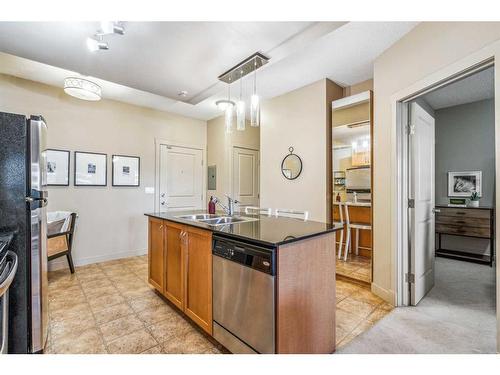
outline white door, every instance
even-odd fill
[[[237,147],[233,147],[232,188],[233,198],[234,198],[240,201],[240,207],[249,206],[259,207],[259,151]]]
[[[159,201],[160,213],[169,210],[182,210],[201,209],[204,207],[203,192],[203,154],[202,150],[168,145],[160,145],[160,162]]]
[[[409,197],[414,200],[414,208],[409,208],[411,244],[410,257],[410,272],[414,280],[410,280],[411,284],[411,305],[415,305],[434,287],[435,227],[435,219],[433,210],[435,203],[435,119],[416,103],[410,103],[410,137],[409,141],[410,151],[410,186]]]

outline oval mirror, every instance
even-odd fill
[[[281,165],[281,169],[283,176],[289,180],[293,180],[297,178],[301,174],[302,168],[302,162],[301,158],[297,155],[293,153],[293,147],[289,147],[290,154],[286,156],[283,160]]]

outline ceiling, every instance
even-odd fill
[[[351,128],[346,125],[334,127],[332,128],[332,132],[333,148],[351,147],[352,142],[368,139],[370,138],[370,125],[369,123],[363,126],[358,126]]]
[[[422,98],[435,110],[474,102],[487,99],[490,99],[494,97],[494,68],[492,67],[486,69],[460,80],[429,93]]]
[[[258,92],[264,98],[274,97],[327,77],[345,87],[373,77],[373,62],[376,57],[415,26],[415,22],[179,22],[125,22],[125,36],[113,35],[106,37],[110,47],[108,51],[90,52],[85,45],[86,38],[93,35],[99,27],[99,22],[0,22],[0,72],[60,87],[67,75],[80,75],[92,77],[103,89],[103,97],[207,120],[220,115],[214,102],[227,95],[227,86],[217,80],[218,76],[258,50],[271,58],[270,62],[258,71]],[[252,85],[249,77],[244,80],[243,94],[246,99],[251,93]],[[239,94],[239,84],[232,84],[232,95]],[[177,95],[181,91],[189,92],[184,98]]]

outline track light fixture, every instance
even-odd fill
[[[108,43],[103,41],[102,42],[102,37],[96,34],[95,38],[89,37],[87,38],[86,43],[88,49],[92,52],[94,52],[100,50],[108,50],[109,48]]]
[[[93,52],[101,50],[109,50],[109,44],[103,40],[104,36],[113,35],[124,35],[125,31],[123,26],[120,22],[112,21],[100,21],[100,27],[96,33],[93,37],[88,37],[86,41],[87,46],[90,51]]]

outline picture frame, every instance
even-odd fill
[[[112,155],[112,186],[117,187],[140,187],[140,157],[135,156],[121,155]]]
[[[74,151],[74,186],[107,186],[107,154],[90,152]]]
[[[473,192],[477,192],[482,197],[482,171],[466,171],[462,172],[448,172],[448,197],[470,197]]]
[[[54,149],[46,149],[45,153],[46,157],[47,185],[48,186],[69,186],[70,164],[70,150]]]

